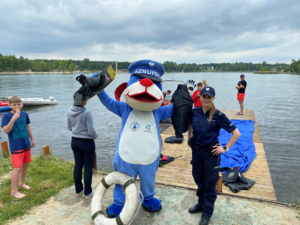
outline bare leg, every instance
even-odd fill
[[[19,186],[25,189],[29,190],[30,188],[30,186],[29,186],[24,183],[26,174],[27,172],[28,167],[28,163],[24,163],[21,171],[20,178]]]
[[[21,172],[22,168],[14,168],[11,178],[11,188],[12,186],[11,196],[19,199],[25,197],[25,194],[20,193],[18,190],[18,182],[19,176]]]
[[[240,110],[241,108],[240,113],[243,114],[244,105],[244,101],[239,101],[240,103]]]

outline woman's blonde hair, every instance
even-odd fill
[[[201,81],[203,82],[202,83],[204,87],[208,84],[207,83],[205,79]]]
[[[209,113],[209,122],[212,120],[213,116],[214,115],[216,111],[216,107],[215,106],[213,102]]]

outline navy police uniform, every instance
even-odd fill
[[[220,129],[222,128],[230,133],[236,129],[235,125],[220,111],[216,110],[213,116],[211,121],[209,122],[209,110],[204,114],[201,107],[197,108],[194,108],[192,113],[191,122],[193,130],[192,143],[192,159],[191,163],[192,165],[192,174],[195,181],[198,187],[197,192],[198,199],[197,208],[202,209],[202,215],[210,217],[212,216],[214,208],[214,203],[217,198],[216,184],[219,178],[218,169],[214,169],[220,164],[219,155],[213,155],[210,151],[214,149],[211,147],[219,144],[218,138]],[[205,87],[209,91],[212,89],[214,97],[214,92],[213,88],[209,87]],[[200,93],[205,95],[205,92]]]

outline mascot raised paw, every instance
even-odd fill
[[[130,80],[126,83],[121,84],[115,91],[116,100],[109,97],[105,91],[100,92],[98,96],[103,105],[109,110],[117,115],[122,119],[122,123],[119,134],[116,149],[116,154],[112,164],[115,171],[123,172],[135,178],[139,175],[140,179],[140,188],[144,198],[142,205],[147,211],[155,212],[162,209],[162,204],[160,200],[154,197],[155,193],[155,177],[159,164],[161,148],[161,141],[159,129],[159,121],[166,119],[172,115],[174,106],[178,102],[178,107],[189,105],[189,109],[185,110],[188,115],[191,111],[193,102],[189,97],[188,91],[186,85],[178,91],[174,92],[175,102],[167,106],[162,106],[163,98],[161,81],[161,77],[164,73],[164,68],[160,63],[149,60],[141,60],[133,63],[129,66]],[[114,218],[118,216],[123,208],[125,200],[124,190],[122,190],[122,186],[117,184],[114,189],[113,196],[115,202],[106,209],[109,216]],[[126,102],[120,102],[122,93],[124,93]],[[183,102],[179,100],[183,96],[188,99]],[[180,118],[178,125],[179,126],[185,121]],[[183,90],[184,94],[179,92]]]

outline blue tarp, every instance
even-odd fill
[[[236,167],[240,167],[240,172],[242,173],[246,171],[250,166],[252,162],[256,157],[255,146],[253,142],[254,121],[250,120],[231,120],[233,124],[237,127],[241,134],[236,143],[231,147],[229,151],[221,155],[221,161],[220,166],[221,168],[226,167],[231,168]],[[231,136],[232,135],[223,129],[221,129],[220,132],[219,140],[222,146],[227,144]]]

